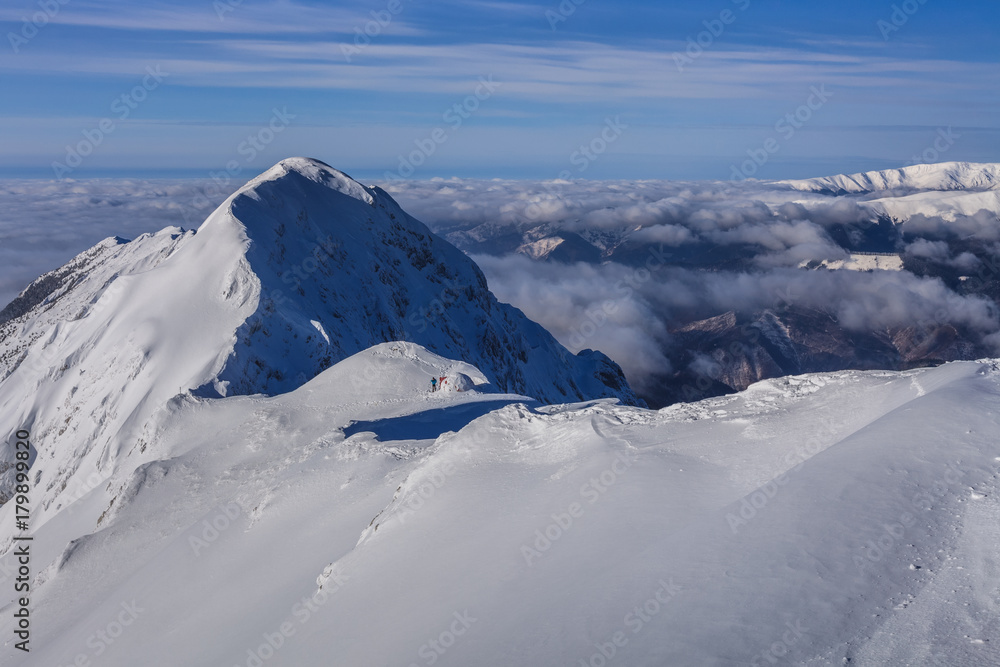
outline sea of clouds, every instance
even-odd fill
[[[520,254],[474,255],[499,299],[512,303],[547,328],[570,349],[599,348],[617,361],[640,392],[659,375],[671,372],[671,328],[731,311],[754,311],[791,305],[826,312],[846,329],[866,332],[943,323],[958,325],[1000,354],[1000,318],[995,302],[981,296],[961,296],[940,281],[903,271],[811,271],[798,268],[803,262],[846,259],[849,253],[833,239],[860,235],[884,211],[874,195],[838,196],[798,192],[781,183],[739,182],[526,182],[450,180],[394,183],[388,189],[411,212],[445,234],[496,225],[523,229],[541,225],[552,231],[572,231],[600,241],[602,229],[618,241],[649,246],[652,257],[669,254],[682,259],[686,248],[696,244],[738,249],[747,266],[737,270],[688,269],[654,261],[649,271],[643,263],[566,264],[534,261]],[[915,215],[904,223],[903,256],[919,257],[988,281],[1000,272],[1000,222],[994,209],[967,216],[955,210],[951,196],[925,202],[927,212]],[[975,238],[996,261],[987,264],[958,245]]]
[[[598,348],[620,363],[638,388],[657,374],[670,371],[671,328],[732,310],[756,310],[790,304],[825,310],[847,328],[868,331],[946,320],[967,328],[988,342],[999,341],[1000,321],[995,303],[977,296],[959,296],[940,281],[902,272],[807,271],[795,267],[808,260],[843,260],[848,254],[832,239],[834,230],[855,231],[870,223],[879,206],[868,197],[838,197],[798,192],[780,184],[749,182],[579,181],[522,182],[451,179],[381,183],[407,211],[442,234],[473,230],[482,225],[521,229],[540,226],[651,247],[662,256],[681,256],[693,243],[752,250],[747,269],[706,271],[653,262],[651,269],[612,262],[600,264],[538,262],[519,254],[474,255],[498,297],[522,309],[571,349]],[[230,193],[207,181],[106,179],[73,181],[0,181],[0,305],[8,302],[34,278],[65,263],[76,254],[112,235],[129,238],[169,226],[194,228]],[[976,238],[1000,257],[1000,224],[995,210],[967,216],[930,206],[905,222],[905,254],[988,277],[993,269],[971,253],[956,249],[956,242]]]

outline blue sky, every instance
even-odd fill
[[[0,10],[3,38],[0,48],[0,176],[54,177],[53,162],[70,167],[69,146],[88,154],[58,176],[220,176],[245,179],[287,155],[315,156],[358,177],[381,180],[388,172],[409,177],[598,178],[730,178],[740,174],[766,178],[802,177],[902,166],[918,159],[1000,161],[1000,129],[995,112],[1000,101],[1000,5],[994,1],[943,2],[724,0],[694,3],[590,0],[541,3],[486,1],[370,0],[349,3],[249,0],[158,2],[94,2],[86,0],[10,0]],[[366,27],[373,35],[367,45],[354,39]]]

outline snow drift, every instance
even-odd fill
[[[1000,459],[996,406],[1000,385],[996,364],[961,363],[906,373],[845,372],[766,381],[741,394],[654,412],[604,401],[545,407],[518,396],[470,392],[433,395],[412,386],[430,373],[463,366],[408,343],[388,343],[352,356],[287,395],[176,400],[159,419],[158,436],[145,452],[132,451],[119,473],[34,530],[33,647],[30,658],[6,648],[5,665],[55,664],[235,666],[472,665],[858,664],[997,664],[997,523]],[[439,429],[428,437],[418,435],[430,414]],[[6,606],[0,630],[10,638],[12,618]],[[10,505],[0,510],[3,531],[12,525]],[[0,557],[0,569],[9,571],[13,556]]]

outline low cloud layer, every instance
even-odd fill
[[[980,297],[959,297],[941,281],[899,272],[806,271],[794,268],[807,261],[846,259],[841,241],[868,228],[879,211],[877,202],[864,197],[836,197],[794,191],[780,184],[720,182],[537,182],[453,180],[382,183],[407,211],[442,234],[487,230],[537,230],[537,236],[563,231],[579,233],[595,244],[647,246],[676,259],[693,247],[734,248],[745,261],[741,270],[693,270],[664,265],[648,272],[614,261],[598,264],[537,262],[520,255],[475,257],[500,299],[518,306],[572,349],[599,348],[620,363],[640,390],[654,374],[670,371],[671,328],[731,310],[757,310],[790,304],[825,310],[850,329],[871,330],[946,320],[990,341],[1000,327],[995,305]],[[35,278],[108,236],[132,237],[168,226],[196,227],[228,194],[203,181],[98,180],[70,182],[0,181],[0,306]],[[990,271],[966,246],[977,241],[979,254],[1000,255],[1000,223],[992,210],[966,216],[946,210],[946,197],[904,222],[903,257],[936,263],[960,273]]]
[[[754,182],[614,182],[552,181],[548,182],[474,181],[456,179],[385,184],[406,209],[441,233],[467,232],[474,234],[497,226],[519,231],[530,228],[577,233],[604,250],[625,241],[681,248],[694,242],[716,246],[757,246],[751,257],[761,268],[793,267],[810,260],[838,260],[847,257],[841,244],[860,241],[882,211],[859,198],[841,198],[798,192],[783,185]]]
[[[973,237],[985,241],[1000,241],[1000,218],[997,211],[982,210],[972,215],[958,215],[951,219],[945,219],[940,216],[930,216],[919,213],[907,219],[905,229],[907,235],[943,239],[957,239]]]
[[[870,219],[870,210],[856,200],[830,197],[796,191],[784,185],[750,181],[741,182],[719,181],[525,181],[452,179],[427,181],[397,181],[380,184],[415,216],[441,229],[466,228],[485,223],[520,224],[560,223],[577,230],[610,229],[623,226],[635,228],[666,224],[679,224],[699,231],[722,230],[753,222],[810,220],[821,226],[858,223]]]
[[[649,298],[653,285],[646,287],[634,270],[616,264],[600,265],[580,264],[571,266],[534,261],[520,255],[503,257],[473,256],[487,276],[490,287],[500,300],[516,305],[531,319],[540,323],[573,352],[588,348],[601,350],[620,364],[630,379],[642,380],[648,373],[669,370],[670,364],[663,351],[670,338],[667,329],[668,317],[657,310],[662,305]]]
[[[983,297],[960,297],[936,279],[918,277],[906,272],[807,271],[781,268],[749,273],[695,271],[668,267],[648,272],[612,263],[602,265],[539,263],[520,256],[496,257],[476,256],[498,298],[520,307],[528,316],[544,325],[573,352],[586,348],[600,349],[618,362],[640,391],[656,375],[673,371],[665,352],[671,348],[671,327],[730,311],[750,312],[763,309],[796,306],[829,312],[845,328],[856,331],[877,331],[895,327],[949,323],[967,328],[983,339],[1000,330],[997,306]]]
[[[958,295],[937,278],[919,277],[908,272],[806,271],[796,268],[811,261],[847,259],[845,244],[854,245],[883,231],[892,251],[892,230],[877,229],[879,217],[887,225],[886,209],[872,195],[840,196],[792,191],[783,185],[752,182],[571,182],[523,183],[450,180],[391,184],[390,191],[413,213],[441,232],[470,231],[473,235],[499,227],[517,230],[536,228],[540,234],[567,231],[583,234],[589,241],[646,245],[683,259],[690,244],[737,249],[744,268],[738,271],[684,269],[666,266],[640,280],[641,272],[613,261],[601,265],[540,263],[518,256],[475,256],[499,297],[518,306],[549,329],[570,349],[599,348],[620,363],[639,388],[654,374],[669,371],[670,328],[730,311],[750,311],[792,305],[826,311],[844,327],[857,331],[877,331],[916,324],[952,323],[988,343],[1000,327],[996,305],[983,297]],[[985,270],[982,261],[958,243],[974,242],[979,253],[996,256],[1000,250],[1000,223],[994,210],[964,215],[952,192],[946,197],[921,199],[923,211],[905,221],[897,248],[906,257],[921,258],[969,275]]]

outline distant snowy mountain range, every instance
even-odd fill
[[[796,191],[827,196],[845,196],[861,198],[859,203],[875,212],[903,222],[915,216],[940,217],[953,221],[957,216],[971,216],[983,211],[1000,213],[1000,164],[952,163],[917,165],[899,169],[804,180],[777,181],[776,186],[786,186]]]
[[[799,191],[833,194],[861,194],[894,191],[983,191],[1000,190],[1000,164],[989,164],[958,162],[915,165],[893,170],[875,171],[849,175],[840,175],[815,179],[777,181],[776,185],[786,185]]]

